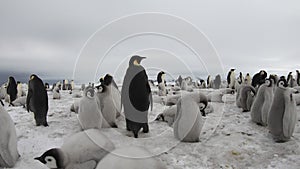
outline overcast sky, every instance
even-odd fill
[[[137,53],[148,58],[141,63],[151,75],[156,73],[160,70],[165,70],[171,78],[180,74],[195,74],[204,78],[209,74],[214,76],[219,73],[224,75],[232,67],[237,69],[236,73],[241,72],[253,74],[263,68],[268,72],[283,75],[300,68],[300,1],[258,0],[245,1],[241,0],[216,1],[212,0],[198,2],[198,0],[190,1],[159,0],[145,1],[136,0],[116,1],[70,1],[53,0],[49,1],[31,0],[24,1],[2,0],[0,4],[0,68],[1,74],[36,73],[46,79],[53,78],[72,78],[91,81],[106,73],[114,74],[118,79],[122,79],[130,56]]]

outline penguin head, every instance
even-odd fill
[[[33,74],[31,75],[30,76],[30,80],[32,80],[38,76],[34,74]]]
[[[130,67],[131,66],[134,65],[135,66],[139,66],[142,60],[146,58],[147,57],[142,57],[137,55],[133,55],[135,56],[132,56],[129,62]]]
[[[280,78],[280,79],[277,84],[278,87],[283,88],[289,87],[288,86],[288,84],[285,78]]]
[[[235,68],[233,68],[229,71],[234,72],[235,70]]]
[[[102,84],[100,85],[99,85],[97,89],[99,91],[97,92],[104,93],[106,90],[107,86],[106,86]]]
[[[95,91],[94,91],[93,87],[89,86],[85,88],[85,96],[89,98],[93,98],[94,96]]]
[[[103,80],[104,85],[108,86],[109,85],[112,83],[113,79],[113,78],[110,74],[106,74],[106,75]]]
[[[34,158],[34,159],[39,161],[47,166],[47,167],[51,169],[60,168],[64,168],[63,163],[64,157],[63,153],[60,149],[54,148],[47,151],[39,157]]]
[[[268,79],[265,80],[265,85],[266,83],[267,87],[272,87],[273,79],[268,78]]]

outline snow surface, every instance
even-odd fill
[[[145,134],[141,132],[138,139],[135,139],[130,132],[126,131],[124,118],[120,117],[117,121],[118,129],[102,129],[105,135],[109,137],[116,147],[120,147],[128,145],[138,145],[146,147],[162,161],[169,169],[216,168],[300,168],[300,151],[299,147],[300,133],[299,121],[297,124],[292,139],[285,143],[275,143],[269,134],[267,128],[252,123],[250,119],[250,112],[245,113],[235,105],[235,95],[227,94],[223,97],[224,103],[209,103],[213,108],[213,112],[208,114],[201,134],[199,143],[181,143],[173,137],[173,130],[167,123],[159,121],[154,121],[157,115],[168,107],[155,102],[153,111],[149,114],[150,120],[150,133]],[[18,149],[21,157],[15,167],[17,169],[47,169],[47,167],[33,159],[43,153],[48,149],[61,146],[65,138],[80,131],[80,127],[77,118],[77,114],[70,112],[70,107],[73,101],[81,98],[74,98],[66,91],[61,91],[61,100],[52,100],[52,92],[48,91],[49,101],[48,121],[49,127],[36,127],[33,117],[33,113],[29,113],[22,107],[8,107],[7,102],[5,107],[15,123],[18,137]],[[211,89],[202,91],[208,93],[214,90]],[[297,109],[298,113],[300,108],[298,105]]]

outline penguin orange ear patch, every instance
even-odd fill
[[[139,66],[139,64],[137,60],[134,60],[133,64],[137,66]]]
[[[34,79],[34,76],[32,76],[31,75],[30,80]]]

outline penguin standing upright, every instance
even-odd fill
[[[152,95],[149,83],[148,82],[148,77],[144,68],[140,64],[141,60],[145,58],[136,55],[132,56],[129,62],[129,66],[126,72],[123,82],[121,97],[121,100],[124,107],[124,111],[126,120],[126,126],[127,130],[132,131],[136,139],[139,131],[142,127],[144,133],[149,132],[148,121],[148,111],[150,103],[151,105],[151,111],[153,106],[152,99]]]
[[[234,73],[235,69],[231,69],[228,74],[227,77],[228,88],[234,89],[235,85],[235,71]]]
[[[294,79],[292,73],[293,72],[289,72],[288,76],[287,77],[287,82],[289,87],[294,87],[295,83],[294,85]]]
[[[214,85],[214,89],[219,89],[221,85],[221,77],[219,74],[217,75],[216,76],[213,83]]]
[[[251,108],[251,120],[259,125],[267,126],[267,120],[270,109],[273,99],[273,80],[269,79],[266,79],[265,84],[262,84],[259,88],[255,99]]]
[[[15,164],[20,156],[17,149],[17,136],[15,126],[13,121],[7,111],[4,109],[2,100],[0,100],[0,126],[1,124],[0,131],[0,168],[4,167],[7,168],[7,167],[12,168]]]
[[[240,72],[238,77],[237,81],[239,84],[243,84],[244,82],[244,78],[242,74],[242,72]]]
[[[207,88],[212,88],[213,87],[212,82],[211,76],[209,75],[208,74],[207,81]]]
[[[78,116],[79,122],[81,126],[81,129],[84,130],[95,128],[96,129],[100,129],[102,128],[103,118],[101,110],[98,105],[95,95],[95,92],[93,87],[89,86],[87,87],[86,87],[84,91],[84,95],[81,99],[79,103]]]
[[[19,98],[23,96],[24,96],[24,95],[25,91],[24,93],[22,85],[20,81],[17,81],[17,98]]]
[[[158,93],[159,96],[166,96],[167,94],[166,86],[165,77],[165,72],[162,71],[158,73],[157,78],[159,92]]]
[[[12,103],[17,97],[17,85],[15,80],[14,77],[10,76],[8,80],[7,93],[8,94],[10,99],[9,102],[10,103]]]
[[[297,120],[297,113],[295,100],[293,94],[293,89],[288,87],[287,81],[283,78],[281,78],[278,82],[278,86],[275,91],[274,96],[274,98],[271,107],[268,118],[268,127],[271,134],[276,142],[284,142],[289,140],[293,133]]]
[[[28,93],[26,101],[27,112],[31,111],[34,113],[34,116],[36,123],[37,126],[43,125],[44,126],[48,126],[47,120],[48,104],[48,97],[46,89],[45,89],[43,81],[36,75],[34,74],[33,73],[30,77],[28,88]]]
[[[247,73],[244,79],[245,79],[245,84],[250,85],[251,85],[252,81],[251,77],[249,73]]]
[[[247,112],[251,110],[251,107],[253,103],[255,96],[256,92],[254,88],[252,86],[244,85],[242,86],[241,86],[238,92],[239,92],[238,96],[239,96],[238,100],[239,100],[237,103],[238,107],[240,106],[243,110],[243,112]]]
[[[176,81],[177,86],[181,87],[182,81],[183,80],[181,76],[181,74]]]
[[[55,86],[53,90],[53,99],[60,99],[61,97],[61,96],[60,92],[59,87]]]
[[[300,85],[300,75],[299,70],[296,70],[296,83],[299,87]]]

